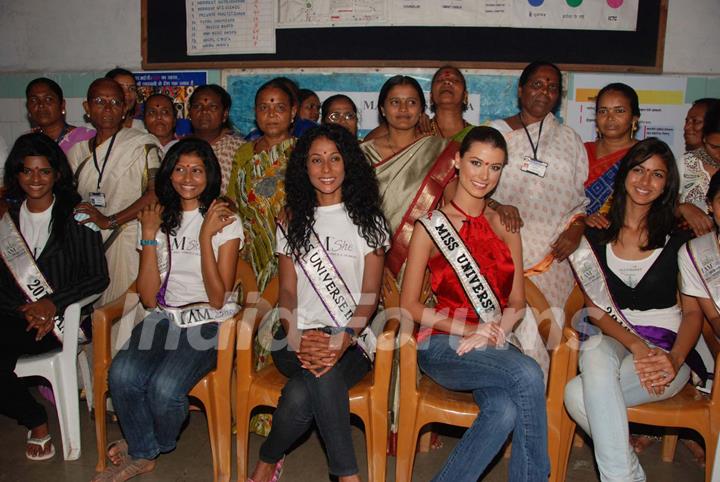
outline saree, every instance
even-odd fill
[[[551,245],[557,238],[577,217],[585,214],[587,202],[583,184],[588,176],[587,154],[580,137],[570,128],[559,123],[550,112],[542,121],[543,128],[540,132],[541,121],[527,126],[528,133],[523,129],[512,130],[506,123],[491,123],[493,127],[500,126],[507,142],[508,160],[492,198],[499,202],[517,207],[524,222],[522,233],[523,264],[526,276],[532,276],[532,280],[545,296],[558,323],[563,326],[563,307],[575,283],[568,261],[557,263],[551,253]],[[549,358],[546,347],[538,333],[536,316],[531,310],[527,310],[524,319],[515,330],[526,354],[534,358],[543,370],[546,382],[549,369]],[[529,136],[537,148],[537,158],[548,165],[542,177],[522,169],[527,159],[534,156]]]
[[[428,136],[420,138],[393,156],[383,159],[375,148],[373,139],[360,145],[367,159],[375,169],[383,201],[382,208],[393,232],[391,249],[386,257],[386,264],[396,277],[404,265],[415,221],[423,214],[434,209],[442,197],[443,191],[447,184],[455,175],[453,160],[458,151],[463,138],[473,126],[469,126],[449,140],[436,136]]]
[[[221,187],[220,192],[222,196],[227,192],[231,177],[231,173],[234,163],[235,156],[238,150],[246,141],[241,135],[231,130],[225,130],[219,138],[212,142],[211,146],[219,162],[221,170]]]
[[[235,154],[227,195],[236,202],[245,234],[245,243],[240,255],[252,266],[257,281],[259,292],[263,291],[271,279],[278,274],[278,259],[275,252],[276,219],[284,207],[285,203],[284,181],[286,166],[295,145],[296,139],[292,137],[269,149],[256,154],[254,150],[256,141],[243,144]],[[270,355],[270,348],[275,330],[279,324],[279,309],[272,309],[262,321],[255,340],[256,370],[261,368],[272,362]],[[250,430],[260,435],[268,436],[273,418],[270,414],[260,414],[253,417],[250,423]]]
[[[159,147],[154,136],[129,128],[123,128],[117,134],[103,173],[101,186],[99,190],[105,194],[106,206],[97,208],[104,215],[114,214],[128,207],[143,195],[147,186],[149,171],[158,169],[160,164]],[[110,277],[110,284],[99,300],[99,306],[120,297],[137,277],[139,264],[139,254],[136,250],[139,226],[137,219],[120,226],[121,232],[105,251]],[[93,162],[93,154],[89,141],[81,141],[71,148],[68,157],[71,169],[78,175],[78,191],[83,200],[87,201],[91,192],[98,191],[98,171]],[[111,139],[108,139],[96,148],[97,163],[101,163],[105,158]],[[113,230],[101,230],[103,241],[107,241]]]
[[[584,184],[585,188],[585,194],[589,201],[587,208],[587,213],[591,214],[598,211],[605,212],[608,206],[604,206],[611,200],[615,178],[619,168],[619,162],[629,150],[629,148],[623,149],[599,158],[597,156],[597,147],[595,141],[584,144],[587,153],[589,170],[588,177]]]

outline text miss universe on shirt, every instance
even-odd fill
[[[374,250],[360,234],[358,227],[354,225],[343,203],[316,208],[314,229],[323,246],[356,302],[360,302],[365,256]],[[297,278],[297,321],[299,329],[309,329],[335,325],[333,321],[301,267],[295,262],[295,270]],[[276,254],[290,256],[287,241],[282,230],[278,227],[276,235],[277,245]],[[382,246],[386,251],[390,245],[390,235],[386,232]]]
[[[171,252],[171,264],[169,277],[165,294],[165,302],[170,306],[179,306],[191,303],[207,302],[208,298],[206,293],[202,276],[199,236],[204,218],[198,209],[190,211],[184,211],[180,225],[176,230],[175,235],[169,237]],[[240,249],[242,247],[244,236],[241,221],[237,217],[232,223],[213,236],[212,240],[213,252],[216,259],[218,255],[219,247],[231,240],[240,238]],[[159,229],[155,239],[162,245],[167,244],[166,235]],[[138,249],[141,249],[138,238]]]

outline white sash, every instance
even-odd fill
[[[460,282],[465,294],[471,303],[481,322],[499,322],[502,316],[502,309],[496,296],[456,229],[442,211],[434,210],[418,218],[435,244],[453,269]],[[521,341],[513,331],[506,335],[507,342],[513,345],[521,351],[525,352]]]
[[[177,307],[170,306],[165,303],[164,296],[168,281],[171,265],[171,252],[169,236],[165,236],[166,242],[158,244],[156,248],[159,274],[162,281],[161,289],[157,297],[158,309],[164,311],[179,328],[186,328],[200,325],[211,322],[222,322],[234,316],[240,309],[238,302],[239,290],[235,286],[232,292],[226,295],[224,306],[218,309],[214,308],[207,302],[193,303]]]
[[[587,296],[591,299],[593,303],[601,309],[612,319],[629,332],[644,340],[645,338],[636,331],[633,326],[626,318],[616,304],[608,288],[604,273],[596,256],[586,237],[582,236],[579,246],[568,258],[572,269],[578,282]]]
[[[357,309],[357,304],[347,285],[323,246],[321,241],[313,229],[312,234],[312,248],[302,256],[294,255],[295,259],[305,274],[336,327],[347,327]],[[356,339],[358,345],[365,353],[370,360],[374,360],[377,342],[376,336],[370,326],[366,326]],[[284,226],[279,225],[283,233],[287,239]]]
[[[707,293],[720,314],[720,248],[718,245],[718,236],[713,230],[712,232],[691,240],[686,243],[686,249]]]
[[[7,211],[0,219],[0,255],[15,281],[30,302],[35,302],[47,295],[53,294],[53,290],[39,269],[24,239]],[[63,339],[64,319],[60,316],[54,316],[53,333],[62,344]]]
[[[441,211],[437,210],[420,217],[420,221],[438,248],[455,272],[467,296],[480,319],[484,322],[490,322],[499,321],[502,315],[502,310],[499,302],[486,279],[482,274],[473,257],[448,218]]]

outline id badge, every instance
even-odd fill
[[[538,176],[542,178],[545,176],[546,171],[548,164],[545,162],[526,156],[523,161],[521,165],[521,171],[530,173]]]
[[[105,194],[102,192],[90,192],[89,195],[89,201],[91,205],[98,208],[102,208],[106,207],[106,203]]]

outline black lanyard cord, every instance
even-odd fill
[[[519,119],[527,136],[529,142],[533,153],[533,159],[538,161],[537,153],[539,149],[540,141],[544,120],[544,118],[541,120],[537,139],[537,144],[533,143],[532,139],[526,125],[522,119],[522,115],[519,115]]]
[[[96,190],[99,191],[104,172],[113,146],[117,135],[116,132],[112,137],[104,158],[102,168],[99,166],[96,153],[96,138],[93,138],[93,161],[96,169],[98,173],[98,177]]]

